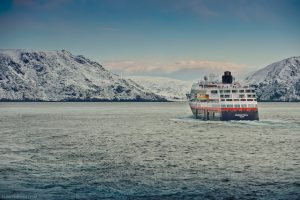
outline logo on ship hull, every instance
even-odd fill
[[[248,114],[235,114],[236,117],[243,118],[248,117]]]

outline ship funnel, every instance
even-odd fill
[[[230,71],[225,71],[223,76],[222,77],[222,83],[225,84],[232,84],[233,78]]]

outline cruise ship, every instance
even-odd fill
[[[225,71],[222,77],[222,82],[216,80],[216,76],[212,74],[205,76],[203,81],[200,81],[192,85],[191,92],[187,96],[191,109],[195,118],[205,120],[220,120],[224,121],[233,120],[259,120],[258,110],[255,89],[250,87],[247,85],[242,85],[239,83],[234,81],[234,79],[230,71]]]

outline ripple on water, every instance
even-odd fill
[[[0,189],[1,199],[12,199],[11,194],[21,195],[19,200],[29,196],[39,199],[172,199],[296,199],[300,197],[299,169],[300,129],[300,110],[294,106],[292,111],[287,105],[276,104],[276,109],[261,104],[261,121],[203,121],[193,118],[186,103],[137,103],[95,103],[91,104],[81,103],[68,104],[58,103],[60,105],[46,103],[37,107],[33,104],[26,104],[26,109],[5,108],[2,104],[0,111]],[[21,102],[17,108],[23,107]]]

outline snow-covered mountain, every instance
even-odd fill
[[[76,56],[65,50],[59,51],[44,51],[22,50],[0,50],[0,100],[5,101],[9,100],[16,101],[165,101],[164,98],[151,92],[147,91],[142,87],[130,80],[123,79],[118,76],[113,74],[105,69],[99,64],[80,55]]]
[[[162,77],[142,76],[129,76],[128,79],[133,81],[154,93],[164,97],[169,100],[172,101],[182,101],[186,100],[186,95],[190,90],[193,82],[189,81],[184,81],[170,78]]]
[[[247,77],[246,76],[245,82],[256,87],[257,87],[257,96],[260,101],[300,101],[300,57],[291,57],[275,63],[271,64],[264,68],[255,72]]]

